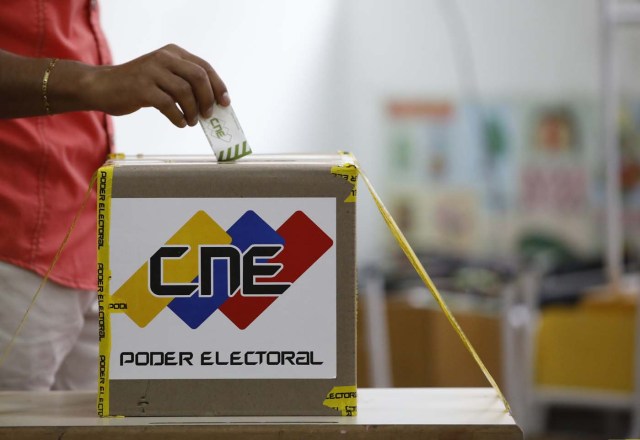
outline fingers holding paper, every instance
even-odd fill
[[[91,82],[91,95],[95,109],[114,115],[126,115],[144,107],[155,107],[177,127],[193,126],[197,124],[199,115],[209,118],[215,102],[225,107],[229,105],[230,101],[226,86],[210,64],[178,46],[171,44],[121,65],[95,68]]]

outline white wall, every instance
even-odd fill
[[[353,150],[374,181],[381,182],[385,165],[382,153],[385,142],[384,103],[388,97],[467,97],[470,83],[475,81],[479,98],[541,97],[556,98],[595,96],[599,93],[598,0],[363,0],[281,0],[151,1],[106,0],[102,2],[103,22],[118,63],[172,41],[211,61],[229,86],[233,103],[254,150],[259,153]],[[129,153],[209,153],[208,146],[198,127],[184,130],[175,129],[153,110],[116,119],[117,141],[120,150]],[[373,238],[384,229],[368,196],[361,192],[359,207],[359,251],[365,261],[376,255],[378,240]],[[468,31],[475,76],[458,68],[464,42],[455,13],[456,3]],[[638,72],[638,55],[625,57],[626,69]]]
[[[326,149],[321,136],[324,126],[320,118],[329,103],[329,78],[331,65],[325,61],[331,56],[330,38],[335,17],[336,0],[315,0],[300,2],[289,0],[273,0],[266,2],[246,0],[222,1],[106,0],[101,2],[103,27],[111,43],[115,63],[124,62],[170,43],[175,43],[210,62],[227,84],[234,108],[255,152],[289,152]],[[133,115],[116,118],[116,142],[119,150],[128,153],[174,154],[179,153],[210,154],[210,149],[200,127],[180,129],[173,127],[156,110],[146,109]]]

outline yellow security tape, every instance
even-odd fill
[[[331,172],[334,176],[342,178],[349,182],[353,187],[350,193],[344,201],[346,203],[352,203],[356,202],[357,192],[358,169],[355,163],[355,158],[351,154],[343,152],[339,152],[342,156],[343,160],[343,164],[331,167]]]
[[[103,166],[98,171],[97,205],[98,239],[98,286],[99,316],[99,366],[97,410],[99,416],[104,417],[109,415],[109,362],[111,347],[109,306],[110,302],[110,281],[111,273],[109,264],[110,260],[109,240],[110,226],[111,197],[113,170],[113,166]]]
[[[339,411],[342,416],[357,416],[357,389],[355,385],[353,386],[339,386],[333,387],[324,400],[323,405],[336,410]]]
[[[467,337],[446,304],[432,280],[421,263],[405,237],[386,208],[364,172],[356,163],[357,167],[385,222],[396,240],[418,274],[436,301],[450,323],[460,338],[462,342],[502,401],[506,410],[510,412],[510,407],[506,399],[492,376],[482,361]]]
[[[126,158],[126,155],[123,153],[109,153],[108,155],[108,159],[111,160],[121,160]]]

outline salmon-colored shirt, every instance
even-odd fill
[[[104,161],[111,148],[112,141],[110,119],[105,114],[97,112],[75,112],[49,116],[0,120],[0,260],[31,270],[41,275],[46,273],[81,203],[93,173]],[[77,60],[94,65],[111,63],[110,55],[99,25],[96,0],[1,0],[0,5],[0,48],[23,56]],[[95,190],[50,278],[57,283],[74,288],[96,289],[96,233]],[[50,77],[57,75],[54,68]]]

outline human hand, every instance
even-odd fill
[[[197,124],[199,114],[205,117],[210,117],[214,102],[227,107],[230,103],[226,86],[209,63],[174,44],[170,44],[164,47],[123,64],[114,66],[101,66],[88,70],[86,80],[88,101],[91,108],[113,115],[123,115],[132,113],[144,107],[154,107],[164,114],[177,127],[193,126]]]

